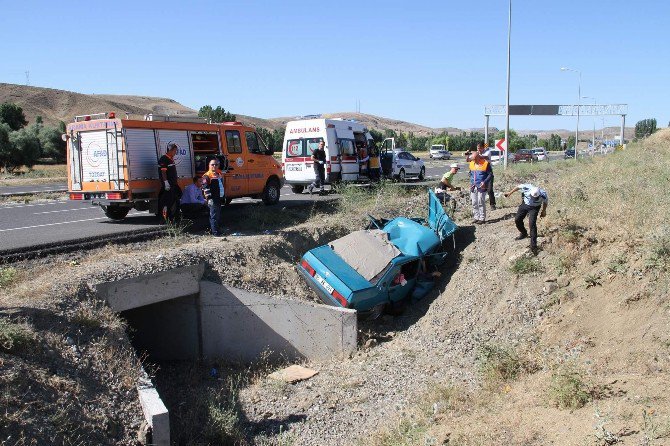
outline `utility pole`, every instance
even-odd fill
[[[509,140],[509,118],[510,96],[510,63],[511,41],[511,28],[512,6],[512,0],[509,0],[508,29],[508,38],[507,61],[507,77],[506,100],[506,116],[505,139],[505,146],[503,164],[504,169],[507,169],[508,160],[509,156],[510,145]]]

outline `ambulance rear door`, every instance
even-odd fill
[[[341,166],[342,166],[342,181],[355,181],[359,179],[359,169],[354,134],[351,126],[344,122],[343,125],[336,126],[337,145],[339,150]]]

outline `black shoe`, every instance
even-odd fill
[[[518,236],[513,239],[515,240],[521,240],[526,238],[529,236],[526,234],[522,234],[518,235]]]
[[[490,206],[491,210],[496,210],[496,208],[497,210],[496,205],[492,205]]]
[[[537,246],[533,247],[531,245],[530,250],[530,251],[534,256],[538,256],[537,255],[539,251],[539,248]]]

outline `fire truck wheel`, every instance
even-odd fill
[[[302,191],[303,193],[305,187],[302,185],[293,185],[292,187],[291,185],[292,192],[295,194],[302,194]]]
[[[272,205],[276,204],[279,200],[280,194],[280,185],[278,181],[273,178],[268,181],[264,189],[262,198],[264,203],[267,205]]]
[[[126,217],[130,210],[130,208],[115,206],[105,206],[103,208],[105,215],[109,218],[113,220],[122,220]]]

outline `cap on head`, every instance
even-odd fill
[[[540,196],[540,188],[538,187],[532,187],[529,192],[532,197],[536,198]]]
[[[458,163],[452,163],[450,166],[450,168],[454,168],[459,169],[459,167]]]
[[[177,144],[173,143],[169,143],[166,151],[168,152],[172,150],[177,150],[178,148]]]

